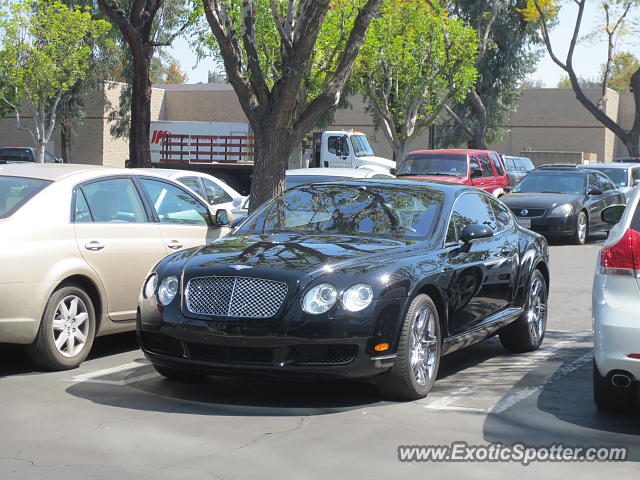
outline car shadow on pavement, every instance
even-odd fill
[[[0,344],[0,378],[16,375],[33,374],[43,374],[50,373],[39,368],[31,363],[22,345],[4,344]],[[88,360],[96,359],[131,351],[139,349],[135,332],[128,332],[119,334],[111,335],[95,339],[91,352],[87,359]]]
[[[485,421],[483,432],[486,442],[499,442],[507,446],[520,441],[528,446],[548,446],[554,444],[583,447],[618,446],[628,447],[628,461],[640,462],[640,408],[634,412],[614,414],[598,411],[593,401],[592,386],[592,362],[588,357],[579,368],[571,371],[570,361],[558,367],[548,381],[542,385],[541,390],[499,413],[490,412]],[[504,399],[532,382],[525,376]]]
[[[597,232],[599,233],[590,234],[587,239],[586,244],[589,245],[601,245],[605,242],[608,237],[608,233],[604,232]],[[573,244],[571,240],[567,238],[559,237],[547,237],[547,241],[550,246],[574,246],[579,249],[580,245]]]

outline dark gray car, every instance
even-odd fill
[[[22,163],[24,162],[37,163],[37,153],[35,149],[31,147],[0,147],[0,164],[15,163]],[[61,163],[61,160],[60,160],[50,153],[45,151],[44,158],[44,163]]]
[[[505,165],[508,177],[509,185],[514,186],[531,171],[535,169],[535,166],[529,158],[525,157],[519,157],[502,155],[503,162]]]

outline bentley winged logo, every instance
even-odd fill
[[[246,265],[230,265],[230,269],[231,268],[238,271],[246,269],[252,268],[252,266]]]

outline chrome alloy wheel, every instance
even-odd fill
[[[437,321],[429,306],[424,305],[415,313],[412,324],[411,334],[410,360],[412,373],[418,385],[426,387],[436,374],[438,341],[435,321]]]
[[[586,241],[587,231],[587,220],[585,215],[579,215],[577,228],[578,238],[581,243],[583,243]]]
[[[531,337],[531,339],[536,343],[544,333],[544,322],[546,318],[546,312],[547,308],[546,301],[546,291],[543,283],[541,279],[536,277],[533,281],[530,288],[529,293],[526,316]]]
[[[81,298],[75,295],[68,295],[62,299],[56,308],[52,324],[54,344],[58,352],[65,357],[69,358],[73,357],[82,351],[86,343],[90,324],[88,321],[89,316],[87,307]]]

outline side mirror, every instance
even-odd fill
[[[603,194],[603,193],[600,189],[596,188],[592,188],[587,194],[587,196],[599,196]]]
[[[507,194],[511,193],[512,189],[512,187],[510,186],[505,186],[504,188],[503,186],[503,191]]]
[[[613,205],[603,209],[601,213],[601,217],[602,221],[608,224],[613,225],[619,222],[625,210],[626,205]]]
[[[390,174],[395,176],[396,174],[396,170],[395,168],[391,168],[389,171]],[[638,181],[639,183],[640,181],[640,180]]]
[[[217,226],[224,226],[229,225],[230,221],[229,220],[229,215],[226,209],[219,209],[216,211],[215,218],[215,222]]]
[[[463,229],[460,235],[460,239],[464,244],[468,244],[474,241],[482,239],[491,238],[493,235],[493,230],[487,225],[474,224],[468,226]]]
[[[483,173],[482,169],[473,168],[471,172],[471,179],[482,178],[483,174]]]

